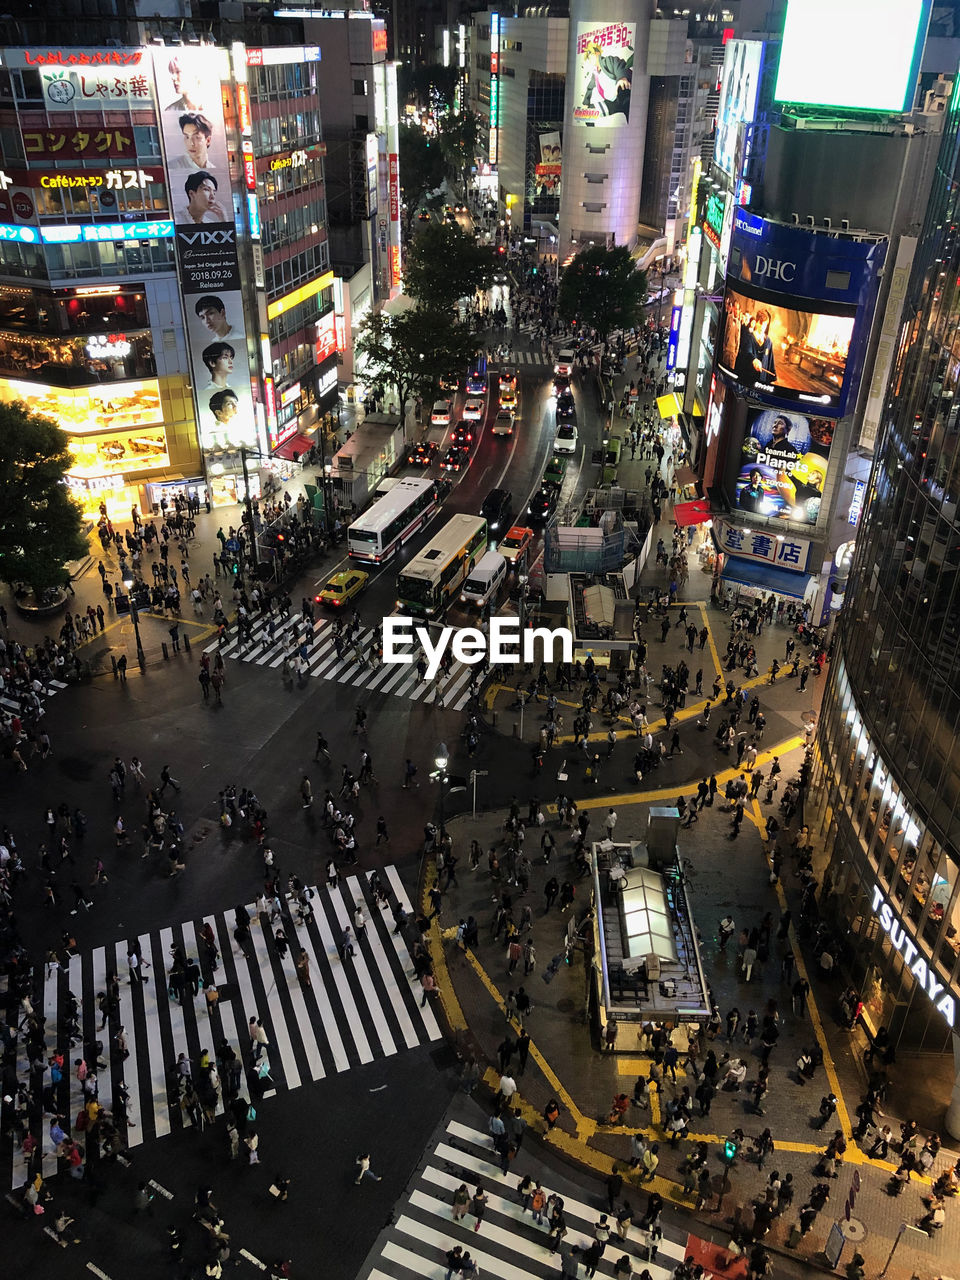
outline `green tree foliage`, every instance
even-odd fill
[[[64,483],[64,476],[72,461],[65,433],[50,420],[31,412],[23,402],[0,405],[0,580],[12,585],[25,584],[31,588],[39,599],[45,589],[64,583],[66,562],[85,556],[89,550],[83,532],[83,516]]]
[[[465,200],[467,187],[467,175],[476,158],[480,134],[480,117],[474,112],[466,110],[457,115],[448,115],[439,130],[439,139],[450,177],[460,184],[460,188]]]
[[[370,315],[364,323],[354,348],[361,358],[370,362],[372,377],[396,388],[400,405],[404,406],[411,397],[419,396],[428,401],[436,397],[441,379],[462,375],[479,350],[480,339],[466,326],[440,311],[411,308],[395,316],[382,313]]]
[[[628,248],[620,246],[610,248],[595,246],[579,253],[562,273],[558,297],[558,310],[563,319],[594,327],[604,344],[612,330],[634,327],[641,323],[647,288],[646,272],[638,270]]]
[[[459,225],[445,222],[426,225],[416,234],[407,251],[403,266],[404,285],[406,292],[416,299],[419,306],[449,312],[459,299],[487,287],[492,283],[495,261],[493,249],[477,243],[473,235],[465,233]]]
[[[407,203],[408,217],[413,216],[427,193],[440,186],[445,176],[445,162],[443,152],[437,141],[427,138],[420,127],[415,125],[401,125],[399,129],[399,177]]]

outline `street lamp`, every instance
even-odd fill
[[[441,837],[444,831],[444,800],[445,796],[446,772],[449,759],[447,745],[441,741],[436,747],[435,756],[435,762],[440,790],[439,805],[439,829]]]
[[[131,618],[134,626],[138,664],[142,670],[145,666],[145,655],[142,645],[138,622],[138,608],[132,592],[135,579],[131,576],[125,576],[123,580],[127,591]]]

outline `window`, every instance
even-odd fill
[[[355,124],[354,125],[355,129],[362,132],[369,132],[369,118],[367,114],[356,113],[354,117]]]
[[[353,92],[354,96],[367,96],[367,85],[365,80],[361,79],[353,79]]]

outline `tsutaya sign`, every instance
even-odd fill
[[[873,886],[873,909],[895,949],[901,954],[908,969],[925,991],[928,997],[952,1029],[955,1025],[955,1000],[950,994],[943,994],[946,985],[938,980],[931,964],[922,956],[896,912],[879,887]]]

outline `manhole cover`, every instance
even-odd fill
[[[557,1007],[558,1011],[562,1013],[572,1013],[576,1007],[575,1002],[568,998],[563,998],[558,1002]]]
[[[861,1221],[852,1217],[847,1220],[841,1220],[839,1224],[840,1230],[846,1240],[854,1243],[858,1243],[864,1240],[867,1234],[865,1227]]]
[[[59,770],[68,777],[74,780],[86,780],[90,778],[93,772],[94,764],[86,758],[66,756],[58,759]]]

